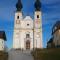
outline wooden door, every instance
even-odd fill
[[[28,39],[26,42],[26,49],[29,50],[30,50],[30,41]]]

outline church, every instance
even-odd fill
[[[41,14],[42,16],[41,8],[41,4],[40,0],[36,0],[34,4],[35,9],[34,12],[34,18],[33,20],[30,16],[26,16],[24,19],[22,10],[23,6],[21,0],[18,0],[18,1],[16,5],[16,9],[15,16],[14,25],[13,38],[13,49],[19,49],[28,50],[32,50],[34,48],[43,48],[43,44],[42,43],[43,39],[42,41],[42,19],[41,16],[42,18]]]

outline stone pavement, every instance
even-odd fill
[[[30,51],[26,51],[14,50],[10,50],[9,52],[9,56],[8,60],[34,60],[33,57],[34,56],[32,56]]]

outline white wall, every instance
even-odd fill
[[[4,50],[4,40],[2,39],[0,39],[0,51]]]
[[[30,37],[28,40],[30,40],[30,49],[34,48],[33,47],[33,30],[29,30],[25,29],[27,30],[21,30],[21,48],[25,48],[23,49],[26,50],[26,41],[27,41],[26,37],[26,33],[28,33],[29,31]]]
[[[30,41],[31,43],[30,48],[32,51],[33,45],[33,27],[34,25],[33,26],[34,22],[33,24],[34,20],[31,20],[33,19],[29,16],[26,16],[23,20],[22,17],[22,13],[18,13],[18,11],[15,15],[15,22],[14,29],[13,42],[13,48],[24,48],[25,51],[26,49],[25,43],[26,41],[26,33],[29,32],[30,32]],[[35,31],[34,32],[35,36],[34,37],[35,42],[34,40],[34,46],[38,48],[42,48],[42,27],[41,16],[41,12],[35,12],[35,18],[34,18],[36,21],[37,17],[36,15],[40,14],[39,15],[39,19],[40,21],[38,25],[40,26],[37,26],[34,28]],[[17,20],[20,20],[20,24],[16,24],[17,17],[19,14],[20,18]],[[39,37],[37,37],[37,33],[39,33]],[[26,25],[29,24],[29,26]],[[36,22],[35,24],[36,26]],[[37,47],[36,45],[37,43]],[[36,40],[37,40],[37,41],[36,42]]]
[[[59,30],[54,33],[54,37],[53,41],[55,44],[55,46],[60,45],[60,31]]]
[[[20,48],[20,30],[16,30],[15,28],[13,38],[13,48]]]
[[[35,29],[34,36],[34,44],[35,48],[43,48],[42,43],[42,31],[39,29]]]
[[[28,29],[26,28],[30,29],[33,29],[33,20],[28,20],[30,19],[21,21],[21,29]],[[29,26],[26,25],[29,24]]]
[[[41,11],[35,11],[34,20],[34,27],[35,25],[34,30],[34,36],[35,44],[34,42],[35,48],[43,48],[43,44],[41,43],[43,43],[42,34],[42,18],[41,13],[42,15]],[[39,18],[37,18],[37,15],[39,15]]]

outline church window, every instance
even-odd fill
[[[19,19],[19,16],[17,16],[17,19]]]
[[[37,15],[37,18],[39,18],[39,15]]]
[[[26,25],[29,26],[29,24]]]
[[[30,35],[28,34],[26,34],[26,38],[30,38]]]

